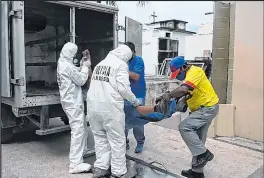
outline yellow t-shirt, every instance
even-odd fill
[[[189,70],[187,71],[184,85],[185,85],[189,88],[189,92],[192,96],[191,98],[187,100],[187,104],[189,108],[192,112],[196,110],[201,106],[209,107],[214,105],[218,103],[219,99],[215,91],[210,82],[206,76],[204,71],[202,68],[195,66],[191,66]]]

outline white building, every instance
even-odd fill
[[[145,73],[148,74],[153,75],[155,74],[159,64],[161,64],[165,58],[171,58],[177,56],[185,56],[185,37],[195,34],[196,32],[186,31],[186,25],[188,22],[173,19],[173,20],[160,21],[144,25],[143,30],[143,34],[142,55],[145,65]]]
[[[210,55],[212,51],[212,47],[213,31],[213,16],[211,16],[211,19],[207,22],[203,23],[199,26],[198,33],[194,35],[186,37],[185,42],[185,59],[188,60],[194,60],[196,56],[197,57],[210,57],[207,55]]]

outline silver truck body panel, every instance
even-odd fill
[[[59,4],[72,7],[81,8],[79,9],[83,8],[96,11],[115,14],[118,12],[118,8],[116,7],[111,6],[98,3],[85,1],[46,1],[46,2]]]
[[[65,42],[70,41],[76,43],[81,50],[88,48],[90,50],[92,58],[92,65],[96,65],[114,48],[118,46],[118,8],[106,5],[84,1],[1,1],[2,24],[5,28],[1,29],[1,39],[4,45],[1,46],[3,52],[1,56],[2,64],[2,71],[1,75],[2,79],[2,101],[6,115],[2,115],[0,120],[3,124],[4,128],[14,128],[30,121],[40,128],[35,133],[39,135],[46,135],[65,131],[70,129],[68,120],[60,104],[60,99],[58,87],[56,79],[56,66],[60,51]],[[147,85],[147,105],[153,105],[155,98],[167,90],[175,88],[178,82],[169,80],[167,76],[153,76],[151,77],[146,77]],[[126,17],[126,40],[135,43],[137,55],[142,55],[142,24],[132,19]],[[49,118],[59,117],[66,125],[52,128],[49,125]],[[0,141],[7,141],[13,133],[13,130],[6,130],[5,138]],[[87,83],[83,87],[83,96],[85,101],[88,88]],[[99,18],[94,20],[94,16]]]
[[[7,1],[3,1],[2,3],[1,1],[1,9],[2,13],[1,18],[1,25],[3,29],[2,28],[1,35],[1,52],[2,50],[1,57],[2,62],[1,79],[1,86],[5,86],[1,88],[1,96],[6,97],[11,97],[11,91],[10,80],[11,78],[10,73],[10,69],[9,50],[9,20],[8,15],[9,17],[8,3]]]
[[[125,41],[129,41],[134,43],[135,45],[136,55],[141,56],[142,56],[142,37],[143,25],[140,23],[128,17],[125,17],[125,30],[126,28],[125,35]]]
[[[11,11],[20,12],[19,17],[12,15],[12,22],[11,26],[12,30],[12,67],[13,77],[11,80],[10,73],[11,69],[9,68],[10,64],[10,60],[8,52],[8,35],[2,36],[1,40],[5,42],[4,49],[5,53],[1,56],[3,60],[3,66],[1,75],[5,80],[2,81],[2,103],[8,104],[15,108],[20,108],[38,106],[51,105],[56,104],[60,104],[60,99],[58,91],[44,89],[43,88],[44,92],[39,89],[39,93],[44,93],[46,94],[31,95],[27,94],[26,84],[27,85],[26,71],[25,62],[26,64],[25,53],[25,42],[24,19],[24,1],[12,1]],[[47,1],[47,3],[60,4],[60,5],[69,6],[70,10],[70,41],[75,43],[75,11],[79,9],[84,9],[97,11],[106,13],[113,14],[113,47],[117,47],[117,33],[116,29],[117,17],[118,8],[109,6],[101,4],[84,1]],[[3,23],[8,24],[8,18],[4,18]],[[8,33],[8,28],[5,28],[4,34]],[[4,6],[5,10],[4,13],[7,9],[7,6]],[[84,99],[86,99],[85,94],[87,91],[84,94]],[[7,1],[2,3],[8,3]],[[38,93],[37,89],[35,92]],[[11,93],[11,88],[13,89]]]

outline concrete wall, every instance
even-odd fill
[[[176,32],[172,32],[172,37],[171,35],[172,39],[174,39],[179,40],[179,44],[178,55],[180,56],[184,56],[185,54],[185,45],[186,47],[185,42],[187,36],[192,36],[189,34],[182,33]]]
[[[210,15],[211,20],[210,18],[209,22],[203,23],[199,26],[198,31],[198,33],[190,36],[186,36],[185,39],[185,51],[184,53],[185,59],[190,60],[194,60],[195,57],[203,57],[204,55],[204,50],[210,50],[212,53],[212,49],[213,31],[213,15]]]
[[[232,104],[220,104],[219,114],[210,127],[208,135],[212,137],[217,136],[233,136],[233,135],[263,142],[263,1],[252,1],[254,2],[246,1],[238,1],[230,3],[232,5],[215,2],[215,12],[214,37],[214,51],[213,55],[214,59],[213,68],[213,83],[222,103],[224,103],[226,98],[226,102]],[[219,37],[222,41],[222,48],[218,47]],[[230,8],[230,13],[228,13],[228,5]],[[227,35],[229,32],[229,40],[227,40]],[[220,34],[222,34],[222,38],[220,38]],[[223,9],[225,5],[227,8]]]
[[[176,32],[172,32],[164,30],[155,30],[147,26],[145,26],[143,31],[142,46],[142,57],[144,61],[145,65],[145,73],[149,75],[155,75],[156,66],[158,65],[158,48],[159,43],[158,38],[166,36],[166,32],[170,32],[171,34],[171,39],[178,40],[179,42],[178,51],[178,55],[180,56],[184,56],[185,54],[185,40],[186,36],[190,36],[190,34]]]
[[[232,102],[232,94],[233,76],[233,71],[234,53],[234,49],[235,31],[235,14],[236,4],[234,3],[235,4],[231,4],[230,9],[230,15],[229,32],[229,56],[228,71],[228,75],[227,92],[226,103],[229,104],[233,103]]]
[[[263,141],[263,1],[236,1],[235,19],[234,60],[233,70],[232,103],[236,106],[235,119],[235,134],[242,137],[260,141]]]
[[[179,83],[178,82],[174,80],[174,81],[169,79],[165,77],[155,76],[150,77],[152,78],[146,78],[147,89],[146,98],[146,102],[145,104],[150,106],[151,105],[155,105],[155,99],[160,96],[166,91],[170,91],[178,87],[179,85]]]
[[[215,119],[212,122],[210,126],[208,131],[208,135],[209,137],[224,136],[228,137],[229,136],[233,136],[235,135],[234,128],[234,122],[235,108],[233,104],[220,104],[219,107],[219,112]]]
[[[145,67],[145,74],[155,75],[156,66],[158,65],[158,38],[159,34],[156,34],[154,31],[150,30],[146,30],[148,31],[143,31],[142,44],[142,57],[144,61]]]
[[[186,60],[194,60],[195,57],[203,57],[203,54],[204,50],[208,50],[212,51],[212,42],[213,34],[206,34],[202,35],[198,35],[188,36],[185,38],[185,53],[184,55]]]
[[[213,39],[213,53],[212,58],[213,56],[212,67],[212,78],[211,80],[213,85],[220,100],[221,105],[226,103],[227,91],[228,70],[229,58],[229,36],[230,10],[230,6],[229,4],[225,4],[219,1],[215,1],[214,6],[214,18]]]

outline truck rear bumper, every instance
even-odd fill
[[[38,107],[48,105],[53,105],[60,104],[60,98],[59,94],[54,95],[49,94],[47,95],[33,96],[29,96],[17,98],[2,98],[2,103],[4,103],[13,107],[17,108],[21,108]],[[84,94],[83,95],[84,101],[86,101],[87,91],[82,93]]]

